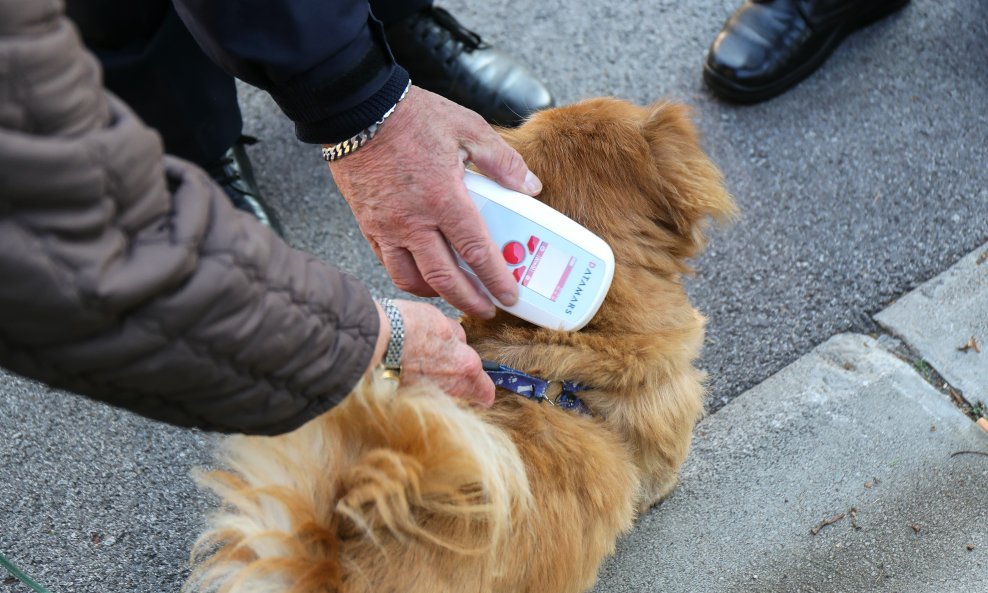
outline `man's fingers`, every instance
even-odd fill
[[[477,352],[467,344],[464,329],[457,321],[446,316],[438,309],[432,305],[396,299],[395,303],[405,320],[405,346],[402,358],[404,380],[411,384],[419,381],[426,380],[438,386],[451,396],[486,406],[492,405],[494,397],[494,384],[483,370],[482,362]]]
[[[458,341],[465,344],[466,342],[466,337],[465,330],[462,324],[458,320],[448,318],[451,325],[451,330]]]
[[[503,186],[532,196],[537,195],[542,189],[541,181],[531,172],[520,154],[512,148],[492,129],[488,128],[479,141],[465,144],[469,159],[481,173],[493,179]]]
[[[443,218],[441,232],[446,236],[453,248],[475,273],[483,285],[504,305],[511,306],[517,302],[518,288],[515,280],[508,268],[498,246],[494,244],[478,212],[467,196],[464,189],[461,196],[458,191],[454,203],[464,207],[452,209]]]
[[[475,381],[476,386],[474,392],[473,400],[485,407],[489,407],[493,404],[495,397],[495,387],[493,382],[487,374],[481,370]]]
[[[369,235],[361,229],[362,234],[376,256],[379,261],[383,264],[384,263],[384,259],[381,247],[377,241],[373,236]]]
[[[395,286],[404,291],[422,297],[433,297],[439,295],[421,275],[412,255],[406,249],[390,247],[392,248],[382,248],[380,257]]]
[[[452,395],[473,401],[485,407],[489,406],[493,403],[495,388],[493,382],[483,369],[482,361],[477,353],[463,342],[461,349],[461,356],[465,351],[467,358],[459,366],[465,380],[462,384],[463,393],[449,393]]]
[[[458,266],[450,249],[439,233],[430,233],[410,248],[415,262],[424,281],[453,306],[467,314],[483,318],[493,317],[495,311],[492,303],[474,284]]]

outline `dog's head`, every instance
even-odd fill
[[[724,220],[735,212],[734,204],[723,187],[720,173],[702,150],[686,105],[660,102],[646,108],[615,99],[599,98],[538,113],[520,128],[501,132],[507,141],[521,153],[530,167],[543,181],[546,190],[538,198],[599,234],[618,248],[639,244],[652,250],[659,248],[680,259],[695,256],[703,246],[703,224],[709,218]],[[646,244],[633,240],[632,233],[644,231]]]
[[[687,260],[698,254],[704,245],[704,229],[708,219],[725,220],[735,213],[735,205],[723,186],[721,174],[700,147],[698,137],[686,106],[661,102],[645,108],[615,99],[600,98],[538,113],[518,129],[503,131],[504,138],[522,154],[530,168],[543,180],[544,189],[539,199],[585,226],[608,242],[615,253],[616,271],[610,294],[590,327],[612,331],[642,321],[636,311],[650,295],[645,292],[669,290],[655,283],[672,279],[677,285],[680,274],[690,271]]]

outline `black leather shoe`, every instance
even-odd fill
[[[848,33],[865,26],[904,7],[910,0],[748,0],[729,19],[709,50],[703,72],[705,82],[718,97],[737,102],[752,103],[769,99],[791,88],[823,64]]]
[[[224,190],[236,208],[250,214],[262,223],[272,228],[278,235],[282,235],[282,229],[274,212],[266,203],[257,186],[251,163],[247,156],[245,146],[255,144],[258,139],[248,136],[241,136],[219,161],[206,169],[211,176]]]
[[[534,112],[554,105],[554,100],[545,86],[526,68],[510,56],[484,43],[480,36],[464,27],[444,9],[431,7],[386,27],[386,37],[397,62],[409,71],[414,84],[445,97],[478,113],[491,123],[506,126],[516,126]]]

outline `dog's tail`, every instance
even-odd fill
[[[365,380],[339,407],[292,433],[278,437],[234,437],[227,440],[219,461],[228,468],[198,475],[198,482],[218,495],[227,506],[210,518],[209,527],[193,548],[194,571],[184,591],[255,593],[330,592],[364,589],[354,581],[374,582],[375,567],[367,556],[378,556],[378,566],[401,564],[406,549],[431,550],[440,555],[492,559],[504,548],[511,525],[532,502],[526,475],[516,447],[502,430],[483,422],[478,415],[435,390],[421,387],[395,389],[392,382],[379,379]]]

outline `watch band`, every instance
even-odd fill
[[[386,353],[382,363],[384,378],[399,380],[401,372],[401,359],[403,351],[404,336],[405,332],[403,318],[399,310],[389,298],[379,299],[379,301],[390,324],[391,334]]]
[[[384,122],[394,111],[397,106],[405,97],[411,86],[411,80],[410,79],[395,105],[390,108],[378,121],[372,124],[352,137],[336,144],[331,145],[327,144],[322,146],[322,157],[328,162],[332,162],[340,159],[357,150],[376,135],[380,127]]]

